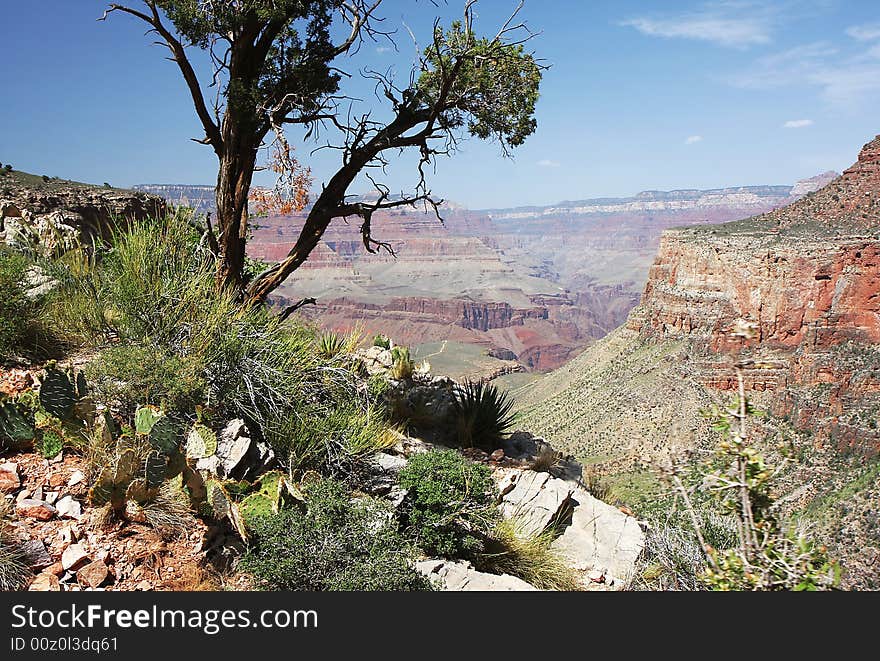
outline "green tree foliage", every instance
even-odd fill
[[[706,569],[700,576],[702,583],[712,590],[763,591],[785,590],[806,591],[830,589],[838,583],[840,570],[837,562],[829,558],[826,548],[817,544],[789,523],[778,521],[771,487],[783,467],[771,465],[750,439],[749,418],[755,414],[746,396],[742,373],[738,369],[739,395],[733,407],[727,408],[716,407],[705,414],[712,419],[715,428],[727,436],[719,442],[711,462],[697,466],[701,490],[709,494],[723,513],[733,520],[736,533],[736,543],[727,548],[719,549],[709,544],[704,526],[681,477],[680,467],[672,466],[672,481],[684,502],[700,546],[706,557]]]

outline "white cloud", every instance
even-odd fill
[[[379,46],[375,48],[377,54],[384,54],[392,51],[393,49],[392,47],[386,46]]]
[[[722,0],[704,4],[699,9],[673,15],[659,16],[640,16],[621,22],[622,26],[631,27],[646,35],[658,37],[691,39],[710,42],[724,47],[741,48],[770,43],[778,16],[778,8],[765,2],[730,0]]]
[[[854,107],[873,97],[880,96],[880,48],[874,46],[868,50],[854,54],[843,52],[826,41],[801,46],[756,60],[750,68],[730,78],[728,82],[737,87],[752,89],[774,89],[792,86],[817,88],[822,98],[835,107]]]
[[[535,164],[539,167],[546,168],[557,168],[561,167],[561,163],[553,160],[547,159],[542,159]]]
[[[790,129],[794,129],[805,128],[813,125],[815,121],[808,119],[800,119],[798,120],[791,120],[787,121],[783,124],[783,128]]]
[[[692,145],[703,141],[703,136],[697,135],[693,135],[686,138],[684,142],[685,145]]]
[[[846,31],[847,35],[859,41],[871,41],[880,39],[880,23],[874,23],[850,27]]]

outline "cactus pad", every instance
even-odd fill
[[[193,426],[188,435],[186,443],[186,457],[192,459],[197,459],[209,457],[215,454],[217,447],[217,435],[209,428],[201,424],[197,424]]]
[[[51,415],[60,419],[66,419],[70,417],[73,407],[77,400],[77,388],[68,375],[51,364],[46,370],[42,378],[39,393],[40,402],[44,410]]]
[[[59,431],[55,429],[47,429],[42,432],[42,437],[39,446],[39,450],[43,457],[47,459],[53,459],[62,452],[64,444],[63,434]]]
[[[0,448],[7,447],[17,448],[34,440],[35,436],[35,429],[33,423],[29,421],[19,406],[12,402],[6,402],[0,405]]]

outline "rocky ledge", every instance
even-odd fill
[[[93,186],[67,181],[37,177],[13,171],[0,176],[0,243],[37,248],[49,254],[83,243],[90,243],[96,239],[107,238],[118,224],[163,215],[167,208],[164,199],[143,192]]]

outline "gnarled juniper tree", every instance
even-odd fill
[[[466,0],[463,17],[445,30],[436,20],[430,44],[424,49],[406,84],[401,86],[384,74],[364,72],[376,81],[377,97],[390,103],[393,113],[389,122],[376,122],[369,110],[358,116],[343,104],[348,98],[340,88],[342,57],[355,58],[363,38],[391,37],[382,30],[378,13],[382,0],[142,0],[142,8],[111,4],[103,18],[113,12],[124,12],[146,22],[161,44],[168,47],[188,87],[206,136],[198,141],[211,146],[220,162],[216,188],[217,236],[208,228],[218,260],[218,285],[241,288],[252,302],[261,302],[307,259],[334,218],[360,217],[363,242],[367,251],[392,250],[390,245],[373,238],[371,220],[377,210],[422,203],[436,212],[440,202],[432,197],[423,172],[440,154],[449,154],[464,135],[497,140],[505,151],[521,144],[536,128],[534,114],[543,68],[523,46],[531,35],[524,24],[514,24],[522,3],[494,36],[480,37],[474,32],[473,0]],[[306,126],[306,139],[315,139],[319,130],[332,131],[342,159],[338,170],[322,185],[299,236],[286,258],[248,283],[243,280],[249,197],[259,149],[270,135],[277,141],[276,153],[282,178],[296,179],[284,128],[291,123]],[[391,155],[409,149],[419,150],[419,182],[412,193],[391,199],[389,189],[369,175]],[[210,107],[187,51],[192,46],[210,52],[218,94]],[[349,188],[362,172],[379,190],[378,200],[369,203],[350,201]],[[345,37],[335,44],[332,36],[340,22],[346,24]]]

